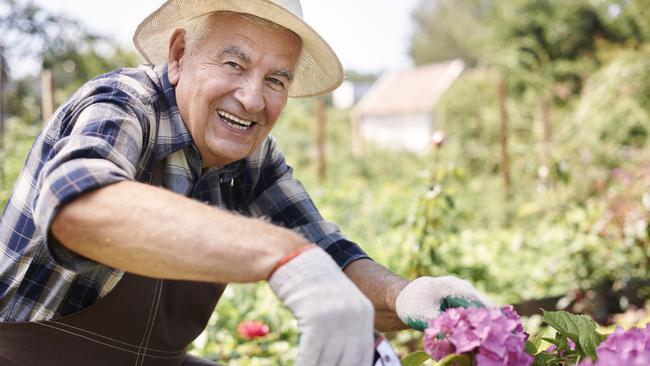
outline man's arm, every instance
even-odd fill
[[[371,301],[375,308],[375,327],[381,332],[406,329],[406,327],[397,315],[395,305],[397,297],[401,291],[409,282],[409,281],[394,274],[383,266],[369,259],[360,259],[349,264],[344,270],[346,274],[361,290]]]
[[[344,271],[347,275],[371,301],[375,308],[375,327],[381,331],[392,331],[404,329],[408,327],[419,330],[425,329],[429,320],[438,316],[445,307],[495,306],[490,299],[477,290],[467,281],[451,276],[432,277],[428,276],[419,277],[411,282],[394,274],[384,267],[368,259],[360,259],[348,265]]]
[[[362,365],[371,363],[373,344],[372,330],[373,308],[370,302],[341,271],[332,258],[319,247],[305,250],[306,240],[290,230],[274,226],[263,221],[235,215],[158,188],[125,180],[83,195],[65,206],[55,218],[50,231],[71,250],[102,263],[146,276],[216,282],[250,282],[269,278],[271,289],[296,317],[302,335],[296,364],[309,363],[319,359],[326,364]],[[332,346],[326,339],[336,339],[341,341]],[[283,264],[270,275],[279,262]]]
[[[65,205],[54,218],[50,229],[51,234],[68,248],[86,257],[106,265],[142,275],[162,278],[217,282],[252,282],[267,279],[273,267],[281,258],[308,243],[305,239],[290,230],[275,226],[258,219],[248,218],[206,205],[163,189],[131,181],[123,181],[103,187],[85,194]]]

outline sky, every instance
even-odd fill
[[[411,13],[420,0],[301,0],[305,20],[326,39],[339,56],[345,69],[365,73],[379,73],[384,70],[405,68],[411,65],[408,55],[409,40],[412,30]],[[131,38],[138,24],[150,13],[162,4],[163,0],[122,0],[100,1],[76,0],[34,0],[37,4],[56,13],[63,13],[80,20],[91,30],[113,37],[127,47],[132,47]]]

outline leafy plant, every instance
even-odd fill
[[[468,356],[464,355],[457,354],[453,354],[445,357],[432,365],[437,366],[472,366],[472,360]],[[422,351],[417,351],[407,356],[402,359],[402,366],[417,366],[421,365],[425,362],[431,358],[426,352]]]
[[[533,365],[538,366],[553,366],[576,365],[582,360],[589,359],[595,362],[598,358],[597,347],[606,337],[596,331],[596,324],[588,316],[572,314],[564,311],[544,311],[543,319],[546,324],[555,331],[555,338],[545,338],[540,334],[527,340],[524,347],[518,348],[515,345],[521,337],[529,338],[521,325],[518,314],[510,307],[504,307],[501,311],[484,309],[449,309],[439,317],[432,320],[425,332],[424,351],[413,352],[402,360],[405,365],[418,366],[428,360],[427,355],[439,360],[437,365],[462,365],[501,364],[511,366]],[[541,340],[553,345],[540,351]],[[520,355],[525,351],[529,356]]]
[[[590,357],[593,359],[597,359],[596,348],[606,337],[596,331],[596,325],[591,319],[584,315],[576,315],[561,311],[557,312],[550,312],[544,311],[543,319],[550,326],[557,331],[558,336],[553,340],[545,339],[556,346],[558,351],[562,351],[571,352],[568,345],[567,338],[575,343],[575,350],[581,358]]]
[[[430,321],[429,326],[425,331],[424,351],[417,351],[401,359],[405,366],[418,366],[429,360],[429,356],[438,362],[433,364],[438,366],[449,365],[476,366],[500,364],[506,366],[562,366],[575,365],[586,366],[601,365],[597,360],[602,356],[609,360],[603,365],[613,365],[612,360],[618,360],[625,364],[643,365],[650,357],[650,324],[643,330],[635,328],[625,331],[620,327],[608,337],[598,332],[594,321],[585,315],[578,315],[562,311],[543,311],[543,321],[556,333],[553,338],[543,337],[542,333],[528,339],[524,348],[518,348],[515,341],[521,335],[528,336],[524,331],[517,314],[509,307],[504,307],[501,311],[485,309],[450,309],[437,318]],[[551,346],[541,350],[542,341],[549,342]],[[525,350],[528,356],[518,355]]]

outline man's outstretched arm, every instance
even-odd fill
[[[375,308],[375,327],[382,332],[406,329],[406,325],[401,321],[397,315],[395,305],[395,301],[400,292],[409,282],[409,281],[394,274],[383,266],[369,259],[360,259],[349,264],[344,270],[346,274],[362,291],[371,301]]]
[[[179,279],[214,282],[252,282],[267,279],[274,265],[285,255],[308,243],[303,237],[287,229],[272,225],[261,220],[249,218],[209,206],[163,189],[131,181],[123,181],[106,186],[82,195],[64,206],[55,217],[50,228],[51,234],[66,247],[83,256],[112,267],[147,276],[172,279]]]
[[[297,364],[305,364],[313,360],[322,360],[324,364],[358,365],[369,364],[372,358],[372,332],[373,308],[370,302],[341,271],[332,258],[322,249],[314,245],[306,250],[307,241],[292,231],[258,220],[232,214],[155,187],[128,181],[107,186],[81,196],[65,206],[55,217],[51,230],[54,236],[72,250],[93,260],[131,272],[153,277],[218,282],[250,282],[268,279],[272,290],[296,317],[302,337],[299,349]],[[328,338],[340,341],[333,345],[327,342]]]
[[[344,270],[347,275],[371,301],[375,308],[375,327],[381,331],[391,331],[404,329],[408,327],[415,329],[422,330],[426,327],[429,320],[436,317],[447,307],[466,306],[494,306],[489,298],[478,291],[467,281],[451,276],[432,277],[424,276],[409,281],[394,274],[380,264],[368,259],[360,259],[348,265]]]

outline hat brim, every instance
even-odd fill
[[[217,11],[224,11],[251,14],[268,20],[295,32],[302,40],[302,49],[301,54],[296,64],[295,77],[289,90],[289,97],[305,97],[325,94],[337,88],[343,80],[343,68],[336,54],[321,36],[299,17],[283,7],[269,0],[215,0],[211,1],[201,0],[184,1],[176,0],[169,0],[145,19],[136,29],[133,39],[135,47],[147,61],[153,64],[162,64],[168,61],[168,49],[171,36],[176,29],[183,26],[188,20],[201,15]]]

